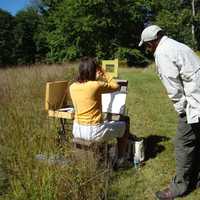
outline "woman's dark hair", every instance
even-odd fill
[[[98,67],[98,63],[97,63],[96,59],[89,57],[85,57],[81,58],[79,66],[79,73],[77,79],[77,81],[82,82],[88,81],[92,81],[96,80],[96,71]]]

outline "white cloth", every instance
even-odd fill
[[[105,141],[109,140],[113,138],[119,138],[123,136],[125,132],[126,125],[124,121],[107,121],[101,124],[95,125],[81,125],[74,121],[73,126],[73,136],[76,138],[81,138],[86,140]]]
[[[172,101],[176,111],[180,114],[181,113],[186,112],[187,118],[188,123],[196,123],[199,121],[200,113],[200,58],[187,46],[181,43],[167,37],[167,36],[163,36],[158,45],[154,54],[156,66],[157,66],[157,71],[167,91],[169,97]]]

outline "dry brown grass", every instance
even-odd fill
[[[0,158],[7,173],[8,177],[7,182],[10,185],[0,198],[5,199],[25,200],[30,199],[36,200],[41,199],[45,200],[56,199],[91,199],[91,200],[99,198],[104,188],[104,173],[100,175],[88,182],[92,177],[97,175],[100,171],[96,163],[96,159],[90,155],[86,155],[78,159],[71,147],[70,143],[61,148],[56,144],[58,120],[48,119],[46,112],[44,110],[44,102],[45,86],[46,82],[51,81],[69,79],[73,78],[76,65],[67,64],[61,66],[57,65],[47,66],[41,66],[23,67],[0,69],[0,142],[1,146],[0,153]],[[40,162],[35,159],[36,154],[41,153],[48,155],[61,155],[72,162],[66,165],[50,165],[44,162]]]

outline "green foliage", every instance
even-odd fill
[[[43,45],[42,40],[39,39],[39,35],[37,32],[39,31],[38,27],[40,22],[40,17],[34,9],[29,8],[29,9],[22,11],[21,11],[17,14],[15,18],[16,24],[14,31],[15,39],[16,43],[15,52],[15,56],[18,64],[32,64],[36,62],[37,53],[38,55],[39,53],[41,58],[43,51],[44,50],[41,50]]]
[[[154,0],[153,9],[155,23],[161,26],[166,32],[169,36],[194,48],[196,48],[196,42],[199,43],[200,38],[197,35],[196,39],[197,41],[193,41],[193,39],[191,29],[193,23],[192,11],[191,4],[187,2],[183,3],[182,4],[180,0],[162,0],[158,1]],[[196,13],[198,13],[198,7],[196,3],[195,5]],[[198,25],[197,24],[196,29],[196,36],[198,33],[197,29]]]
[[[45,16],[47,21],[47,30],[46,35],[50,50],[48,54],[48,58],[53,61],[58,61],[60,62],[66,59],[74,59],[84,55],[97,56],[103,59],[112,58],[117,47],[124,46],[128,48],[132,48],[137,46],[140,36],[138,33],[142,31],[144,22],[149,8],[144,1],[138,1],[134,2],[127,0],[122,2],[112,0],[108,2],[104,0],[86,1],[64,0],[52,5],[52,1],[43,1],[44,7],[51,5]]]
[[[200,49],[200,19],[199,15],[200,7],[200,1],[195,1],[195,17],[192,13],[191,1],[179,0],[122,0],[83,0],[79,1],[75,0],[32,0],[31,6],[19,12],[16,16],[12,16],[7,12],[0,10],[0,29],[0,65],[3,66],[9,64],[30,64],[38,62],[55,63],[62,63],[68,60],[75,60],[85,55],[97,57],[100,59],[113,59],[116,55],[127,53],[122,59],[127,59],[128,65],[143,65],[147,62],[146,55],[143,50],[139,53],[137,50],[141,32],[146,25],[151,23],[160,25],[166,31],[167,35],[196,49]],[[192,25],[194,25],[195,37],[192,34]]]
[[[122,60],[126,60],[126,61],[129,67],[130,66],[135,66],[139,65],[140,66],[146,66],[149,62],[149,61],[138,49],[122,48],[118,48],[116,52],[115,53],[115,57],[116,57]]]
[[[3,66],[9,64],[13,64],[14,62],[14,53],[13,48],[15,43],[13,39],[14,35],[13,33],[14,21],[14,17],[13,17],[7,12],[0,9],[0,66]]]
[[[195,34],[197,45],[197,49],[200,50],[200,13],[197,13],[194,19],[193,18],[193,22],[195,26]]]

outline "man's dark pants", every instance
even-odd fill
[[[191,190],[189,189],[191,189],[198,185],[200,186],[200,123],[191,124],[187,124],[187,122],[186,117],[179,117],[179,121],[176,136],[174,142],[175,147],[176,167],[176,175],[173,179],[170,186],[170,190],[171,190],[173,195],[177,196],[181,196],[185,194]]]

